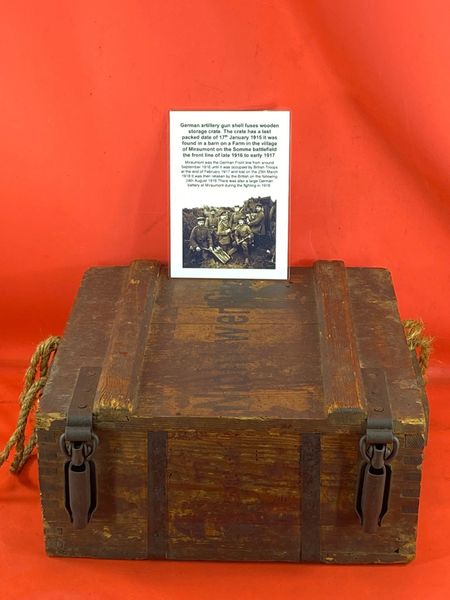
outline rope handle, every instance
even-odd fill
[[[415,352],[417,357],[422,376],[425,381],[425,376],[429,363],[430,356],[432,351],[433,338],[425,334],[425,327],[422,320],[404,320],[403,323],[404,330],[407,343],[410,350]]]
[[[36,445],[37,439],[36,429],[34,426],[30,437],[25,445],[25,429],[32,410],[36,405],[38,400],[41,396],[48,377],[48,373],[59,345],[61,337],[56,336],[51,336],[39,343],[31,359],[30,364],[25,374],[23,389],[19,398],[20,409],[16,428],[0,454],[0,468],[8,458],[11,451],[15,445],[15,455],[9,470],[14,473],[19,473],[27,461]]]

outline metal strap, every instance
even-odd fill
[[[367,444],[393,444],[393,423],[385,370],[377,368],[363,368],[362,375],[366,397],[368,417],[367,420]]]
[[[92,438],[93,414],[93,408],[95,396],[101,372],[101,368],[89,367],[81,367],[78,376],[71,402],[69,406],[65,431],[65,440],[68,442],[89,442]]]

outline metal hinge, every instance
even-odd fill
[[[82,367],[79,372],[72,399],[68,411],[65,431],[60,438],[60,448],[68,459],[64,466],[65,490],[65,506],[75,529],[81,529],[86,527],[97,506],[97,488],[95,463],[92,458],[99,443],[99,438],[93,431],[93,405],[101,370],[100,368]]]
[[[362,373],[367,402],[368,413],[366,433],[360,438],[360,451],[363,461],[360,471],[358,486],[356,508],[364,531],[368,533],[375,533],[379,528],[388,508],[392,474],[392,468],[390,464],[398,453],[399,439],[393,435],[393,424],[385,372],[381,369],[362,369]]]

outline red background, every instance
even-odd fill
[[[445,403],[450,359],[449,277],[450,105],[450,4],[445,0],[338,0],[168,0],[14,1],[0,1],[0,184],[1,210],[0,251],[0,397],[2,416],[0,444],[13,428],[22,373],[35,344],[45,336],[62,331],[82,273],[88,266],[124,264],[138,257],[168,260],[168,109],[239,109],[280,108],[292,110],[290,265],[309,264],[317,258],[343,259],[348,265],[385,266],[392,272],[402,318],[422,317],[435,341],[435,351],[429,372],[432,426],[425,467],[417,561],[406,567],[323,567],[319,566],[122,563],[46,559],[43,550],[35,459],[18,479],[3,469],[0,475],[0,552],[4,598],[28,589],[28,598],[135,597],[163,598],[296,597],[338,593],[342,597],[373,598],[382,589],[401,597],[445,597],[450,588],[450,563],[446,546],[450,530],[448,449],[448,408]],[[82,595],[94,585],[99,592]]]

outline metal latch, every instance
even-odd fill
[[[65,506],[75,529],[81,529],[86,527],[97,506],[97,488],[95,463],[92,458],[99,443],[99,438],[93,431],[93,405],[101,370],[100,368],[82,367],[79,372],[72,399],[68,411],[65,431],[60,438],[60,446],[62,451],[68,459],[64,466],[65,490]]]
[[[391,463],[398,453],[399,439],[393,435],[393,425],[385,372],[381,369],[362,369],[362,373],[368,408],[367,430],[360,440],[360,451],[363,461],[360,471],[358,486],[356,508],[364,531],[368,533],[376,533],[388,509],[392,472]]]

